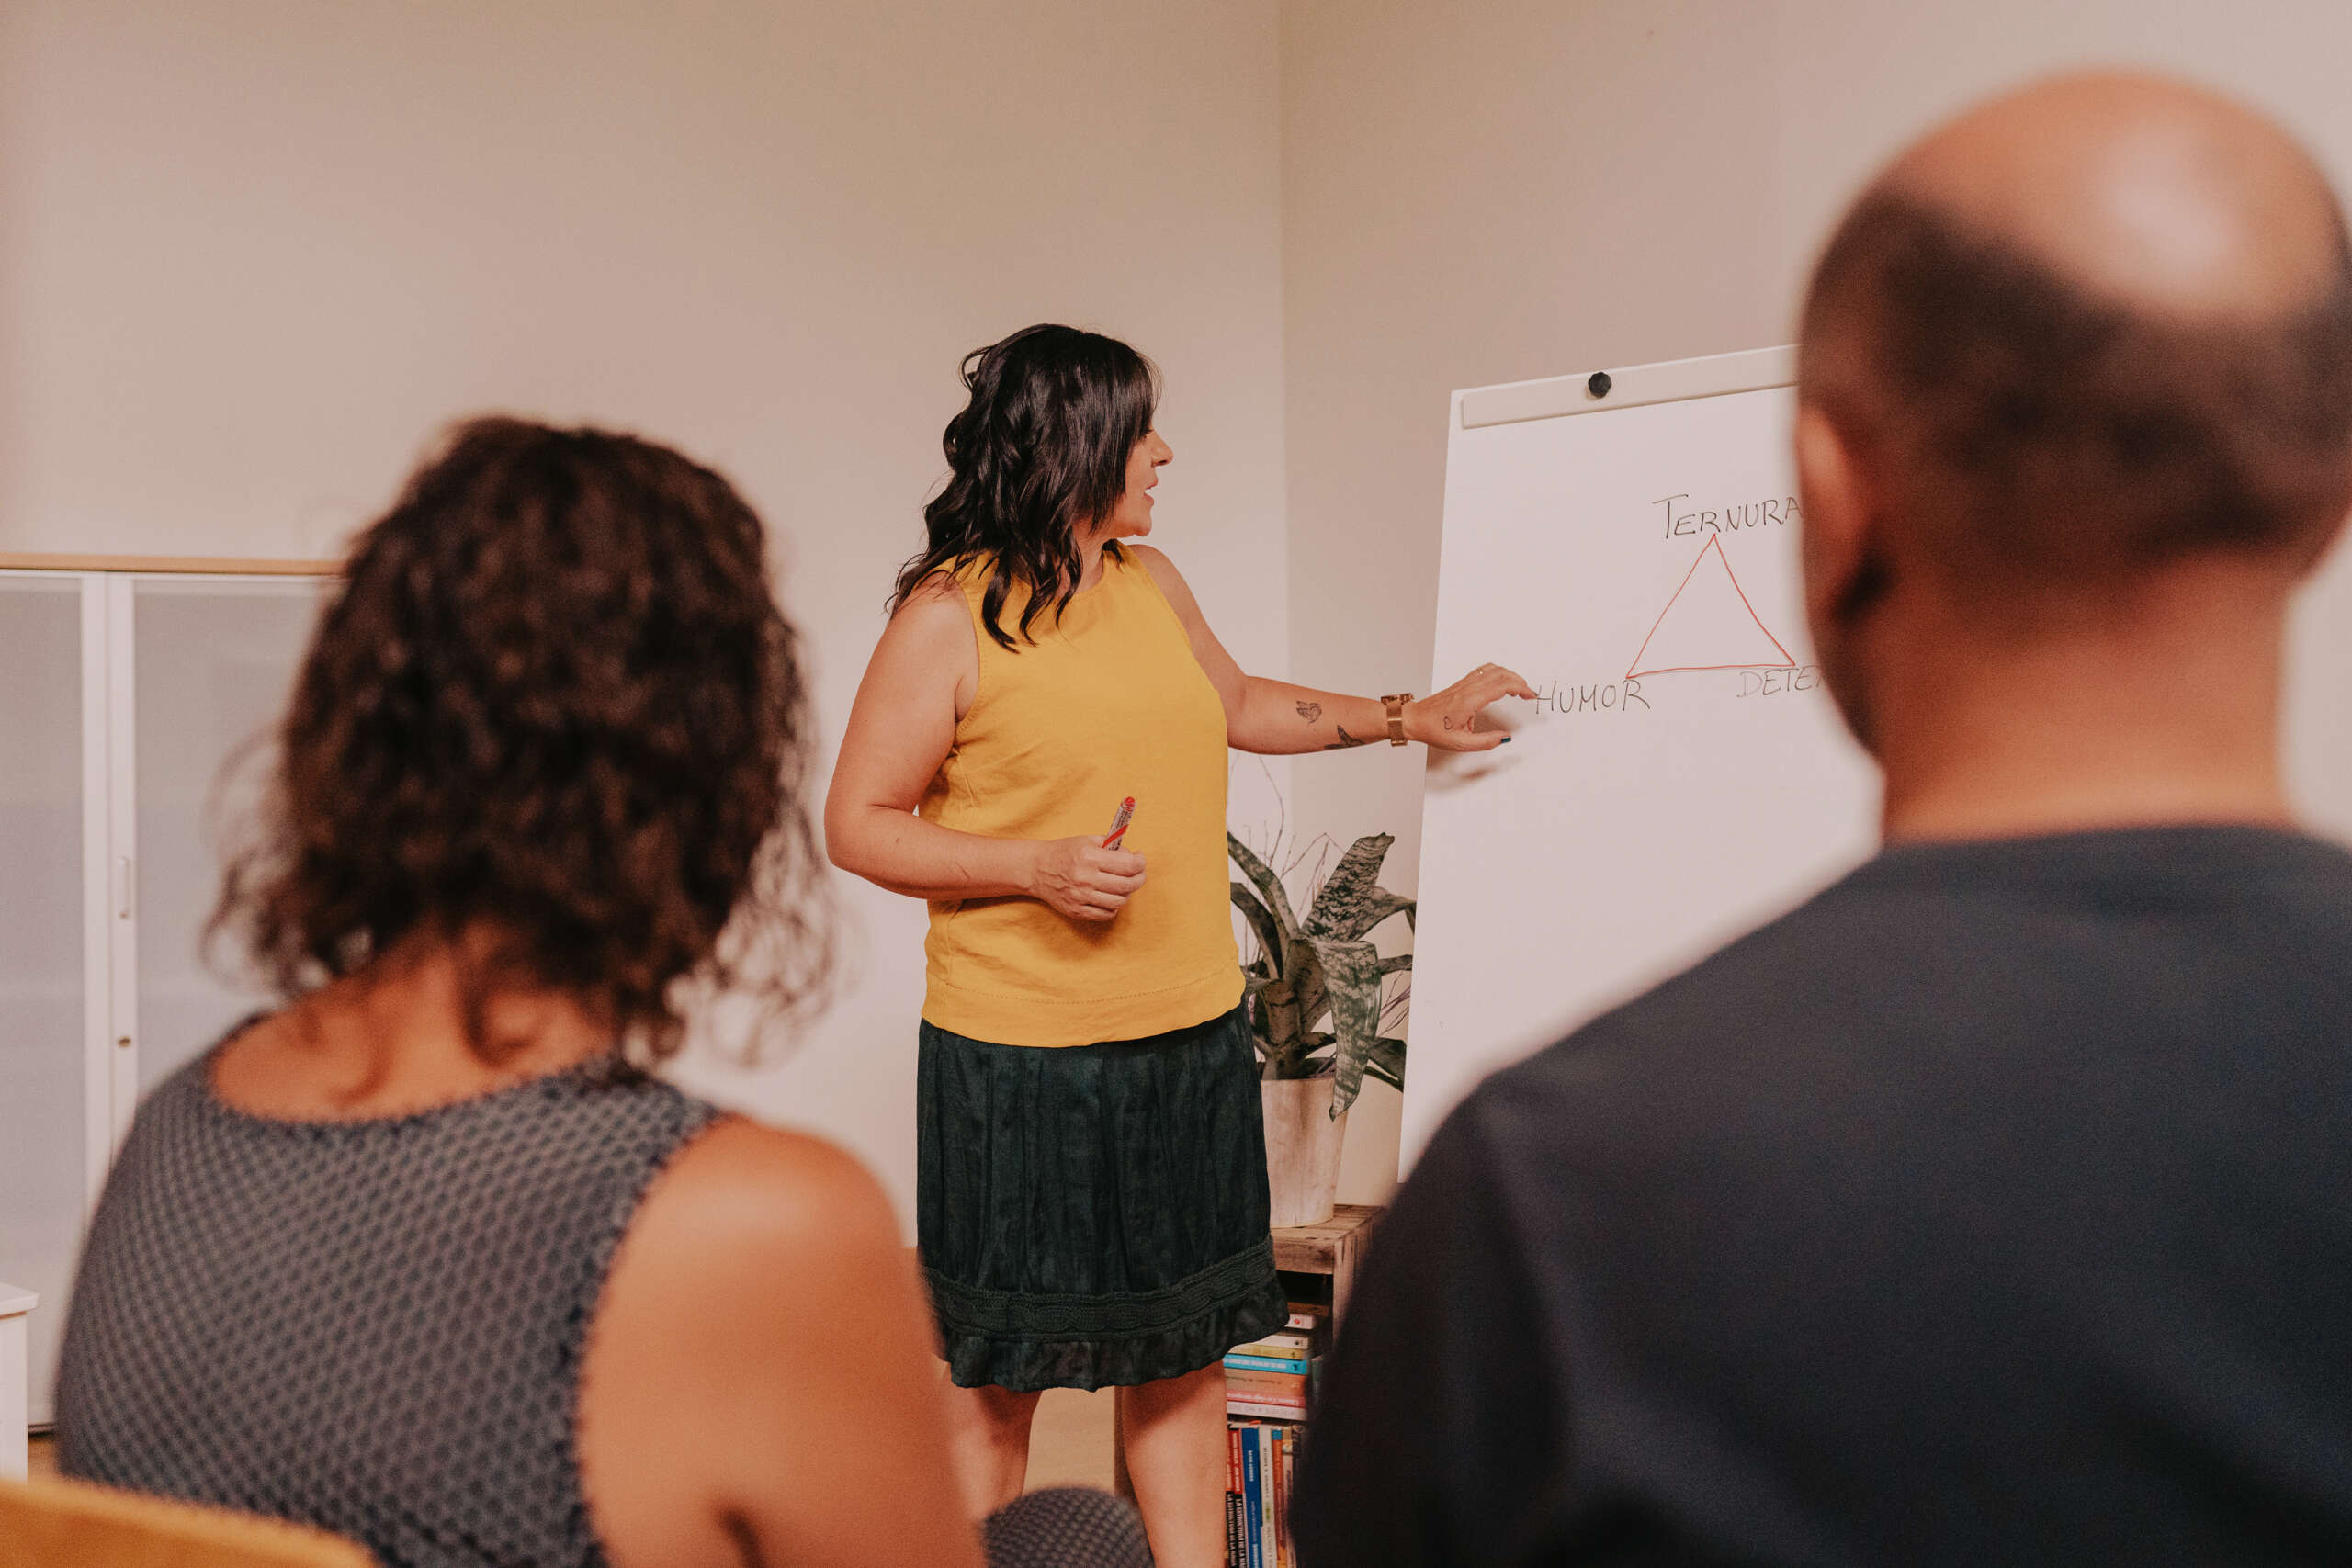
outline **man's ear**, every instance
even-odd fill
[[[2352,529],[2352,517],[2339,515],[2332,526],[2313,531],[2305,546],[2290,562],[2294,581],[2300,582],[2316,570]]]
[[[1801,552],[1807,618],[1816,648],[1832,643],[1853,615],[1882,593],[1887,584],[1883,541],[1877,536],[1880,511],[1866,466],[1846,432],[1817,404],[1801,404],[1796,420],[1794,447],[1803,517]]]

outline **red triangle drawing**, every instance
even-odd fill
[[[1626,675],[1632,678],[1681,671],[1795,666],[1796,661],[1763,624],[1736,581],[1718,538],[1710,538],[1650,630]]]

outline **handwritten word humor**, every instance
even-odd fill
[[[1636,677],[1603,684],[1577,685],[1555,682],[1547,686],[1537,688],[1536,711],[1565,715],[1588,712],[1648,710],[1651,705],[1642,691],[1642,681]]]
[[[1661,509],[1661,525],[1667,537],[1732,532],[1792,524],[1800,521],[1799,502],[1795,497],[1769,497],[1724,506],[1721,510],[1702,510],[1687,505],[1691,497],[1680,492],[1651,502]]]

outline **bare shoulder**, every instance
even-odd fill
[[[811,1196],[831,1201],[847,1195],[851,1190],[880,1191],[866,1170],[850,1153],[820,1137],[762,1124],[748,1118],[732,1114],[724,1116],[680,1152],[668,1172],[667,1181],[706,1201],[749,1196],[765,1202],[780,1197]]]
[[[665,1275],[803,1268],[826,1263],[839,1264],[899,1246],[898,1226],[888,1201],[873,1175],[849,1153],[820,1139],[729,1116],[691,1143],[673,1158],[644,1201],[629,1240],[640,1264],[654,1264]]]
[[[963,586],[954,574],[944,567],[933,570],[905,594],[897,613],[902,615],[913,610],[919,613],[936,613],[937,607],[949,607],[962,614],[967,602]]]
[[[890,616],[890,632],[895,635],[909,631],[922,637],[969,633],[971,611],[961,583],[943,570],[932,574],[908,592]]]
[[[714,1386],[753,1375],[778,1376],[805,1328],[836,1314],[841,1302],[913,1292],[911,1274],[897,1218],[878,1182],[853,1156],[821,1140],[730,1116],[713,1125],[675,1155],[640,1201],[615,1256],[599,1319],[599,1348],[606,1363],[663,1364]]]
[[[577,1432],[582,1484],[616,1568],[692,1562],[976,1562],[949,1486],[945,1428],[931,1360],[932,1332],[920,1279],[882,1188],[854,1156],[824,1141],[731,1117],[717,1122],[676,1154],[638,1207],[613,1261],[582,1356]]]
[[[1197,604],[1190,587],[1171,559],[1158,547],[1133,542],[1123,542],[1120,547],[1131,553],[1136,560],[1146,568],[1163,592],[1182,615],[1197,614]]]
[[[1130,554],[1158,579],[1181,582],[1182,579],[1170,558],[1159,547],[1132,540],[1119,542],[1119,549]]]
[[[944,571],[933,573],[909,592],[892,614],[877,647],[877,660],[919,668],[963,670],[966,666],[978,667],[972,614],[961,584]]]

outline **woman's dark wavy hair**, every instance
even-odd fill
[[[947,424],[942,443],[951,470],[947,485],[925,508],[926,547],[901,569],[890,603],[893,609],[933,574],[984,555],[994,558],[982,603],[982,622],[992,639],[1011,650],[1016,639],[1002,625],[1003,607],[1015,585],[1030,590],[1016,631],[1026,641],[1033,623],[1048,606],[1057,615],[1077,591],[1081,571],[1076,533],[1110,514],[1125,491],[1129,457],[1153,426],[1159,390],[1157,370],[1144,355],[1117,339],[1066,326],[1040,323],[966,355],[960,369],[970,400]]]
[[[552,987],[575,997],[610,1027],[624,1059],[659,1059],[678,1048],[684,1029],[677,982],[756,996],[776,1012],[795,1012],[820,993],[831,950],[804,800],[808,723],[797,635],[772,595],[762,522],[724,478],[667,448],[628,435],[492,416],[462,423],[357,542],[313,636],[279,730],[267,802],[230,868],[209,932],[239,939],[266,980],[288,998],[361,970],[413,937],[454,943],[463,957],[469,1044],[488,1060],[507,1049],[484,1034],[488,1000],[511,987]]]

